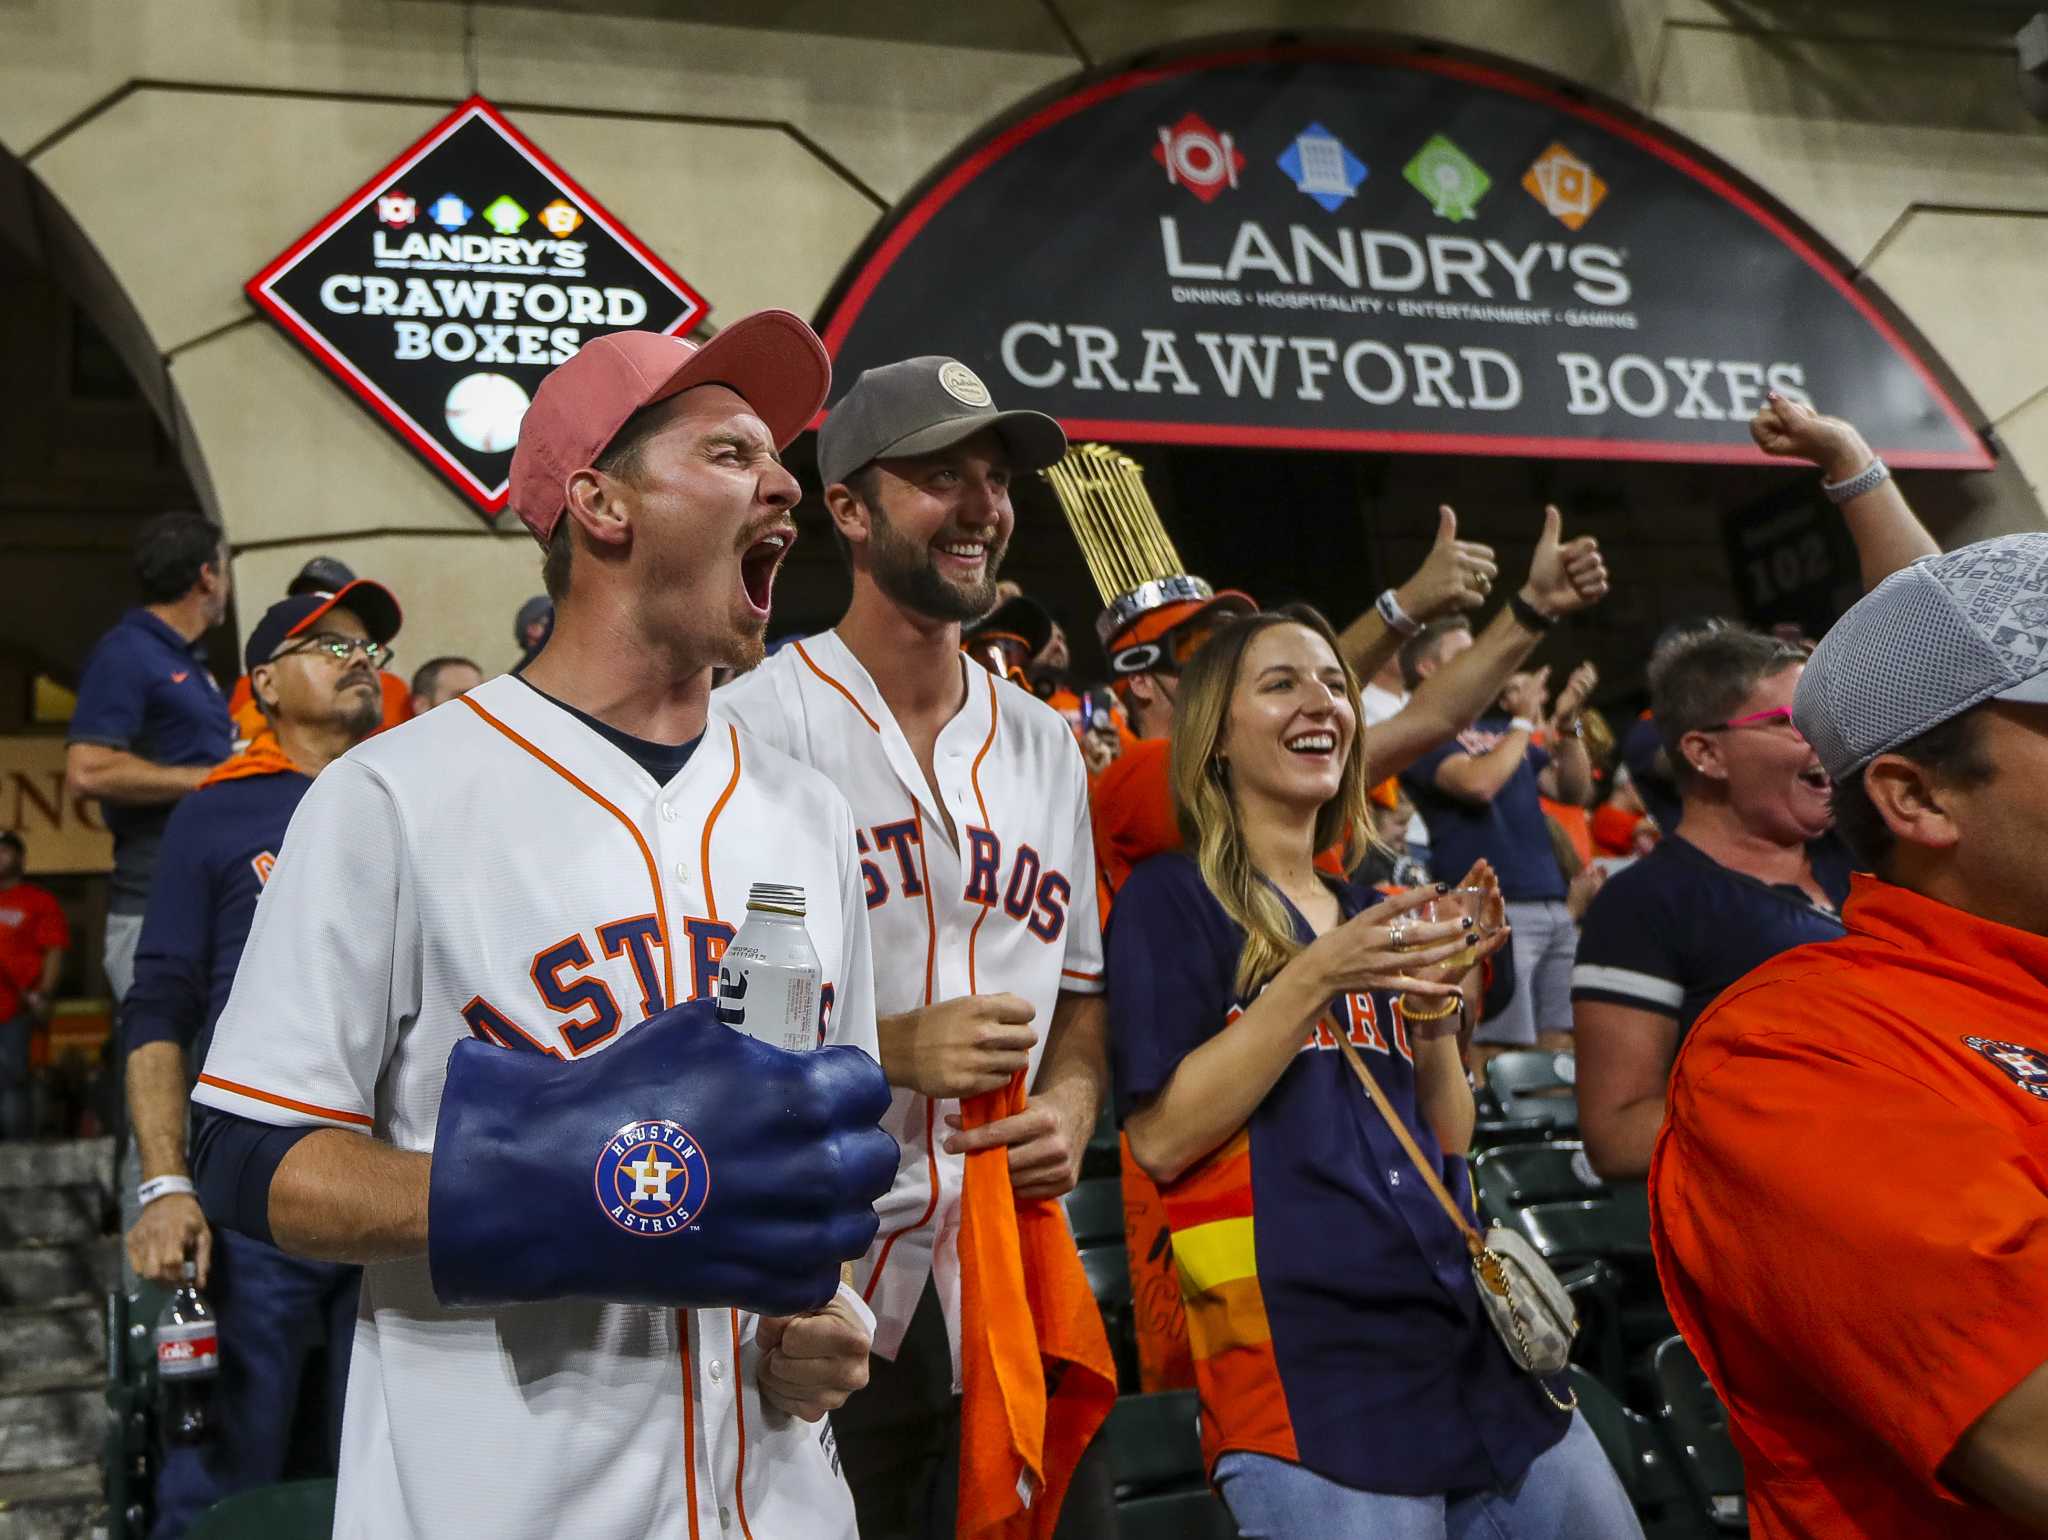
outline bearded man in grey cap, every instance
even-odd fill
[[[713,710],[827,774],[854,809],[873,931],[880,1059],[895,1094],[884,1126],[902,1147],[895,1185],[879,1206],[881,1231],[854,1280],[876,1317],[870,1384],[833,1417],[864,1540],[938,1540],[1022,1511],[1057,1513],[1060,1540],[1116,1533],[1102,1442],[1082,1452],[1114,1393],[1114,1367],[1056,1199],[1073,1187],[1106,1083],[1106,1011],[1085,767],[1066,720],[1023,689],[967,661],[961,631],[997,606],[999,570],[1015,524],[1011,484],[1066,452],[1062,428],[1039,412],[997,409],[980,377],[961,360],[932,356],[867,370],[830,410],[817,441],[825,504],[853,577],[850,608],[833,631],[799,640],[713,696]],[[962,1423],[1018,1431],[1025,1446],[1015,1468],[990,1469],[986,1438],[962,1468]],[[1038,1353],[1027,1375],[994,1384],[987,1349],[991,1331]]]
[[[1740,980],[1697,1020],[1678,1060],[1649,1179],[1658,1267],[1675,1320],[1728,1407],[1730,1431],[1745,1459],[1753,1533],[1763,1536],[2005,1537],[2048,1528],[2048,864],[2048,532],[1995,539],[1920,561],[1889,577],[1841,618],[1809,660],[1792,717],[1833,781],[1837,825],[1871,871],[1854,879],[1841,938],[1788,951]]]

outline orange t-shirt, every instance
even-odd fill
[[[1732,986],[1691,1028],[1676,1065],[1649,1178],[1657,1266],[1673,1316],[1721,1395],[1745,1466],[1756,1540],[1857,1535],[1865,1540],[1999,1540],[2034,1533],[1949,1489],[1937,1474],[1963,1433],[2048,1357],[2048,936],[2003,927],[1871,877],[1857,876],[1843,914],[1847,936],[1785,952]]]
[[[1098,876],[1106,898],[1112,897],[1135,866],[1155,854],[1180,849],[1182,842],[1176,819],[1170,783],[1170,738],[1136,739],[1089,784]]]

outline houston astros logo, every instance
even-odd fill
[[[2008,1076],[2023,1091],[2039,1099],[2048,1099],[2048,1054],[2038,1049],[2019,1044],[1976,1036],[1964,1036],[1964,1044],[1982,1054]]]
[[[627,1123],[608,1139],[597,1160],[594,1175],[595,1197],[609,1219],[631,1235],[658,1236],[677,1233],[696,1221],[708,1200],[710,1173],[708,1161],[695,1139],[680,1126],[663,1118]]]

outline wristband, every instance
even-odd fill
[[[1508,602],[1509,611],[1519,623],[1532,630],[1543,631],[1551,629],[1556,623],[1556,617],[1545,615],[1518,592],[1510,595]]]
[[[1407,1003],[1409,997],[1404,993],[1401,999],[1401,1009],[1404,1020],[1411,1022],[1427,1022],[1441,1020],[1451,1015],[1463,1005],[1461,995],[1455,994],[1443,997],[1442,1008],[1428,1011],[1419,1011]]]
[[[164,1175],[141,1182],[138,1188],[138,1207],[146,1207],[161,1197],[177,1194],[196,1196],[194,1184],[188,1177],[173,1175]]]
[[[1890,477],[1889,469],[1880,458],[1873,456],[1869,465],[1859,473],[1842,481],[1831,483],[1823,481],[1821,489],[1830,502],[1839,505],[1863,496],[1879,486]]]
[[[1391,630],[1405,638],[1411,638],[1422,632],[1423,626],[1411,616],[1400,606],[1394,589],[1390,588],[1380,594],[1375,603],[1376,611]]]
[[[1512,718],[1509,724],[1509,731],[1522,731],[1533,736],[1537,729],[1537,724],[1530,718],[1518,715]]]

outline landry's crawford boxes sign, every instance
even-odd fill
[[[372,179],[247,284],[251,299],[487,515],[505,507],[509,464],[520,420],[541,377],[594,337],[626,328],[685,333],[709,311],[695,291],[481,98],[472,98]]]
[[[1650,122],[1496,63],[1338,40],[1188,49],[1047,91],[955,154],[880,227],[842,275],[820,318],[841,391],[866,367],[910,354],[951,352],[975,367],[1005,402],[1051,411],[1075,434],[1136,441],[1712,461],[1758,459],[1744,423],[1774,387],[1851,418],[1894,464],[1978,469],[1991,459],[1947,385],[1841,260],[1756,187]]]

